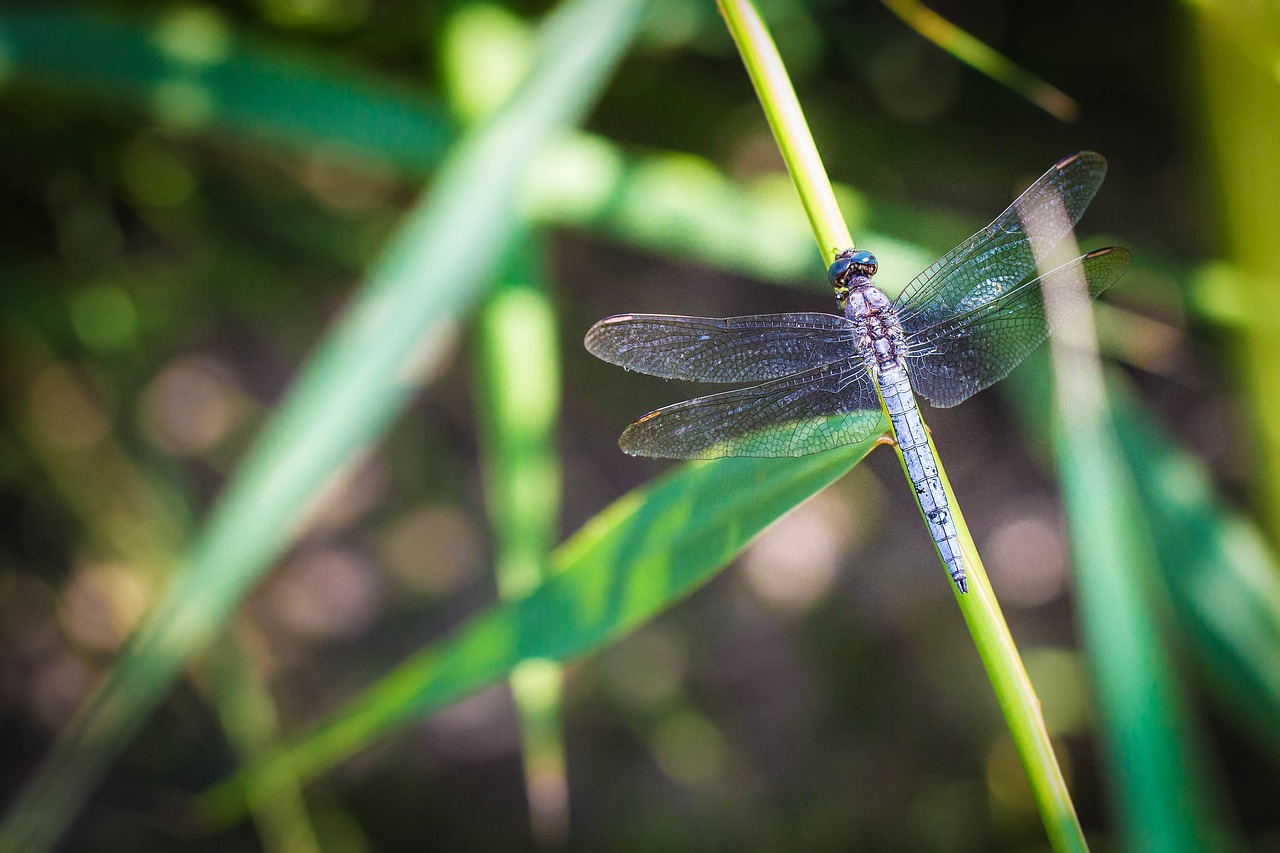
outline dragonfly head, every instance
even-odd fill
[[[860,277],[868,280],[876,274],[879,265],[871,251],[848,249],[838,253],[828,272],[829,282],[841,300],[847,297],[853,278]],[[863,285],[870,282],[864,280]]]

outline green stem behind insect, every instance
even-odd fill
[[[831,264],[837,252],[855,245],[839,208],[834,192],[781,58],[762,20],[752,5],[742,0],[720,0],[719,8],[738,47],[790,174],[795,183],[826,263]]]
[[[1087,846],[1040,710],[1039,702],[991,588],[944,468],[930,438],[940,477],[950,500],[970,582],[970,593],[962,595],[953,588],[1024,767],[1051,844],[1058,851],[1086,850]],[[738,47],[827,262],[832,262],[836,251],[854,245],[782,61],[760,17],[748,0],[720,0],[721,12]]]

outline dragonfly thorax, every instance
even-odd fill
[[[858,348],[869,368],[883,368],[898,360],[904,351],[904,333],[893,304],[887,296],[864,277],[855,276],[844,303],[845,317],[853,323]]]

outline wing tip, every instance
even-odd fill
[[[583,343],[588,352],[606,361],[612,361],[605,354],[599,342],[605,334],[605,330],[613,326],[632,320],[635,315],[631,314],[619,314],[606,317],[596,322],[589,328],[584,336]]]
[[[1089,150],[1083,150],[1069,155],[1063,158],[1056,163],[1054,169],[1058,171],[1064,170],[1078,161],[1090,161],[1098,164],[1105,170],[1107,163],[1106,158],[1101,154],[1097,152]]]
[[[1092,250],[1088,252],[1083,256],[1083,260],[1090,260],[1098,257],[1109,256],[1113,257],[1116,262],[1122,264],[1126,269],[1132,264],[1133,258],[1131,251],[1124,247],[1116,246],[1110,246]]]

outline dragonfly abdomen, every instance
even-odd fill
[[[913,486],[918,504],[951,578],[961,593],[967,592],[967,581],[956,528],[950,505],[938,473],[938,469],[903,360],[897,360],[874,371],[900,449],[908,477]]]

